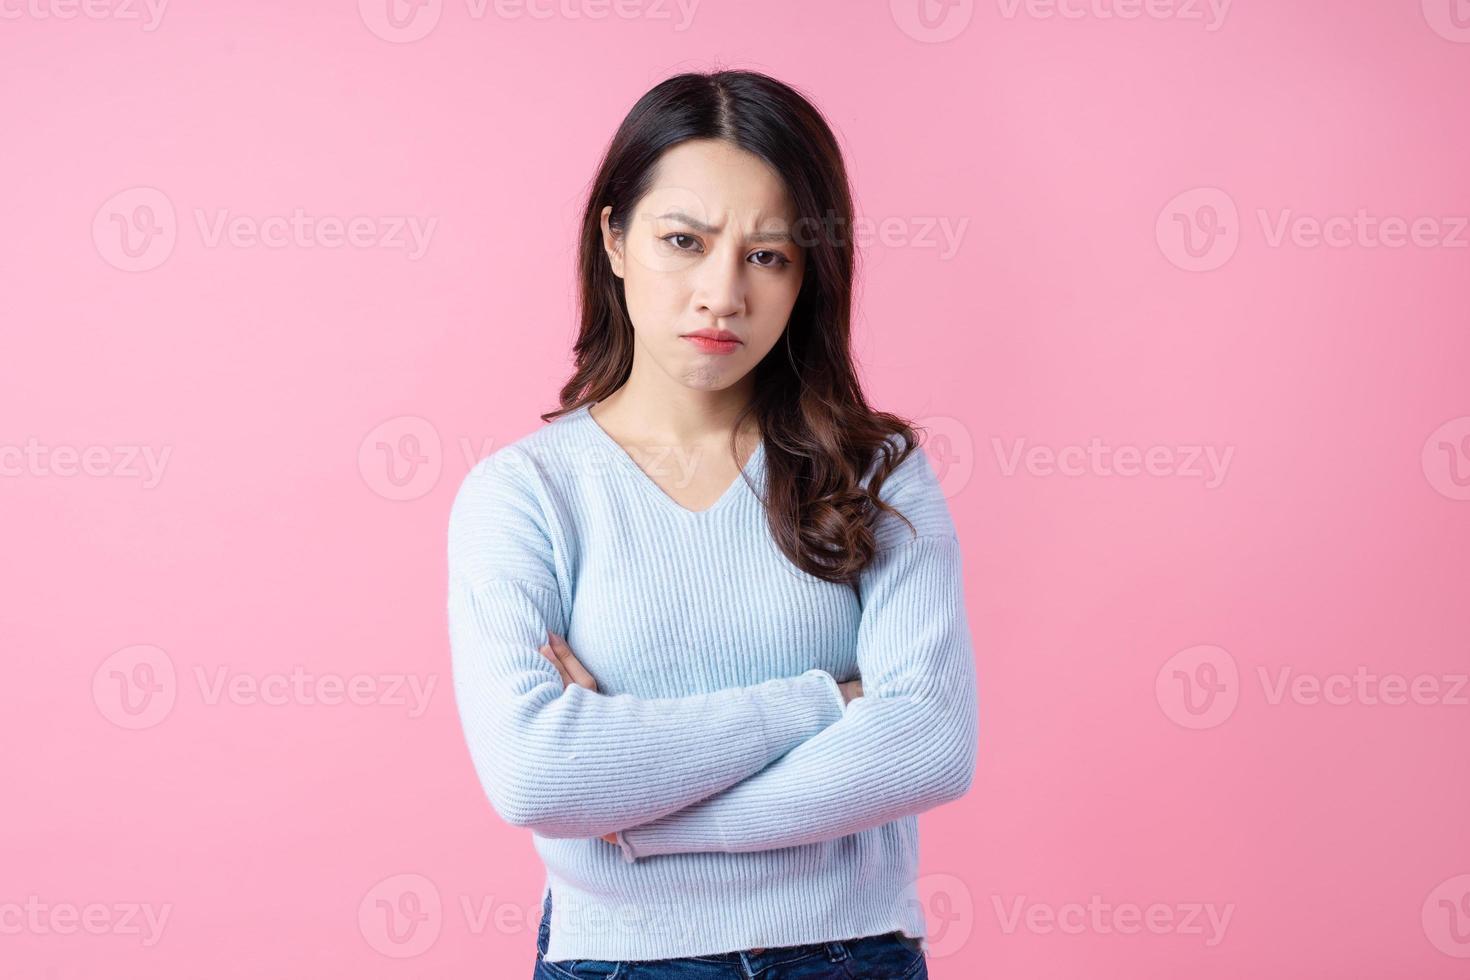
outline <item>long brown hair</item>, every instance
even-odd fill
[[[630,110],[608,146],[588,194],[579,241],[580,329],[574,348],[575,371],[560,391],[561,408],[540,416],[547,422],[614,393],[629,377],[633,360],[633,331],[620,278],[613,273],[602,244],[601,211],[611,205],[610,225],[620,236],[652,180],[654,166],[665,149],[691,139],[722,139],[759,157],[784,178],[798,216],[796,238],[805,249],[805,276],[782,338],[755,368],[755,398],[735,422],[737,433],[754,412],[765,445],[768,523],[776,544],[799,569],[828,581],[852,586],[875,552],[874,522],[879,512],[900,513],[878,497],[885,478],[913,451],[918,441],[911,421],[871,408],[864,398],[852,361],[850,320],[855,258],[852,239],[853,205],[846,170],[836,138],[818,110],[792,87],[756,71],[725,70],[676,75],[651,88]]]

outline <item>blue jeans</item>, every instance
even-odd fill
[[[551,894],[547,891],[539,930],[534,980],[928,980],[926,961],[917,941],[896,931],[881,935],[805,945],[766,948],[757,953],[749,950],[691,957],[633,961],[570,960],[552,962],[544,959],[550,936]]]

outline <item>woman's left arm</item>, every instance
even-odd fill
[[[964,603],[961,551],[956,535],[941,530],[880,550],[860,577],[862,612],[856,652],[864,693],[846,706],[843,717],[741,782],[664,817],[618,833],[624,861],[659,854],[706,851],[756,851],[812,843],[858,832],[959,798],[970,789],[975,769],[978,714],[972,642]]]

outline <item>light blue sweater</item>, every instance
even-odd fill
[[[449,623],[456,699],[473,765],[497,814],[510,824],[531,829],[554,901],[548,959],[644,960],[841,940],[896,930],[923,938],[926,925],[916,890],[919,856],[916,814],[962,796],[971,785],[976,760],[977,710],[973,653],[963,595],[960,548],[949,508],[922,446],[886,480],[881,494],[917,528],[884,513],[876,526],[880,552],[861,578],[861,603],[850,590],[799,571],[775,546],[757,493],[764,487],[765,447],[757,447],[737,481],[706,511],[688,511],[664,492],[583,407],[493,452],[473,468],[458,490],[449,519]],[[563,635],[600,690],[564,686],[554,666],[537,652],[549,629]],[[863,695],[845,707],[836,682],[861,676]],[[621,830],[621,848],[600,838]]]

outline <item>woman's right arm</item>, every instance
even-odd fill
[[[449,521],[449,627],[456,701],[474,766],[490,801],[502,819],[549,837],[597,837],[670,814],[743,780],[842,717],[844,701],[835,679],[821,670],[689,697],[646,699],[626,694],[606,695],[575,685],[564,688],[558,669],[537,651],[550,629],[565,633],[550,541],[527,463],[515,447],[505,447],[475,466],[456,495]]]

